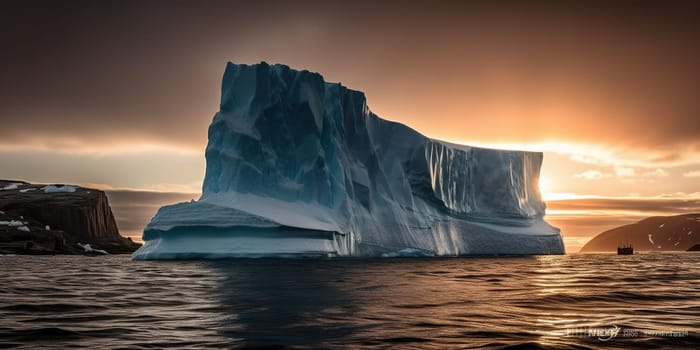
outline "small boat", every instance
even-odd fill
[[[626,244],[628,245],[622,245],[617,247],[617,254],[620,255],[630,255],[634,254],[633,246],[630,244]]]

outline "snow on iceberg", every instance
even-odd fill
[[[320,74],[264,63],[253,65],[227,64],[223,79],[220,109],[209,128],[209,140],[205,154],[207,166],[200,200],[162,207],[143,230],[144,245],[132,255],[134,259],[210,258],[281,256],[390,256],[419,252],[423,255],[563,254],[564,248],[560,231],[544,221],[545,206],[537,185],[542,158],[542,153],[486,149],[452,144],[428,138],[402,124],[381,119],[369,110],[363,93],[349,89],[337,83],[326,83]]]
[[[71,193],[75,192],[77,190],[77,186],[66,185],[58,186],[52,185],[48,185],[41,188],[45,193],[61,193],[59,192]]]

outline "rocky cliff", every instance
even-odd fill
[[[73,254],[89,252],[83,245],[90,244],[90,248],[104,250],[110,253],[129,253],[141,246],[120,235],[105,192],[99,190],[67,185],[40,185],[17,181],[0,180],[0,253],[37,254]]]
[[[581,252],[615,252],[618,245],[632,244],[636,251],[685,251],[697,243],[700,232],[700,213],[672,216],[663,216],[647,218],[636,223],[622,226],[601,233],[592,239],[582,247]]]

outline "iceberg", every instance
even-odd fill
[[[223,78],[220,108],[209,127],[205,174],[201,197],[196,201],[179,203],[162,207],[143,230],[144,245],[133,254],[133,259],[222,258],[237,257],[323,257],[348,256],[365,257],[564,254],[561,231],[544,221],[545,207],[538,186],[543,153],[487,149],[454,144],[429,138],[402,124],[382,119],[370,111],[364,94],[337,83],[326,82],[320,74],[277,64],[235,64],[228,62]]]

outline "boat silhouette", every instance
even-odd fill
[[[626,245],[618,245],[617,250],[617,254],[620,255],[629,255],[634,254],[634,252],[633,247],[631,243],[627,243]]]

